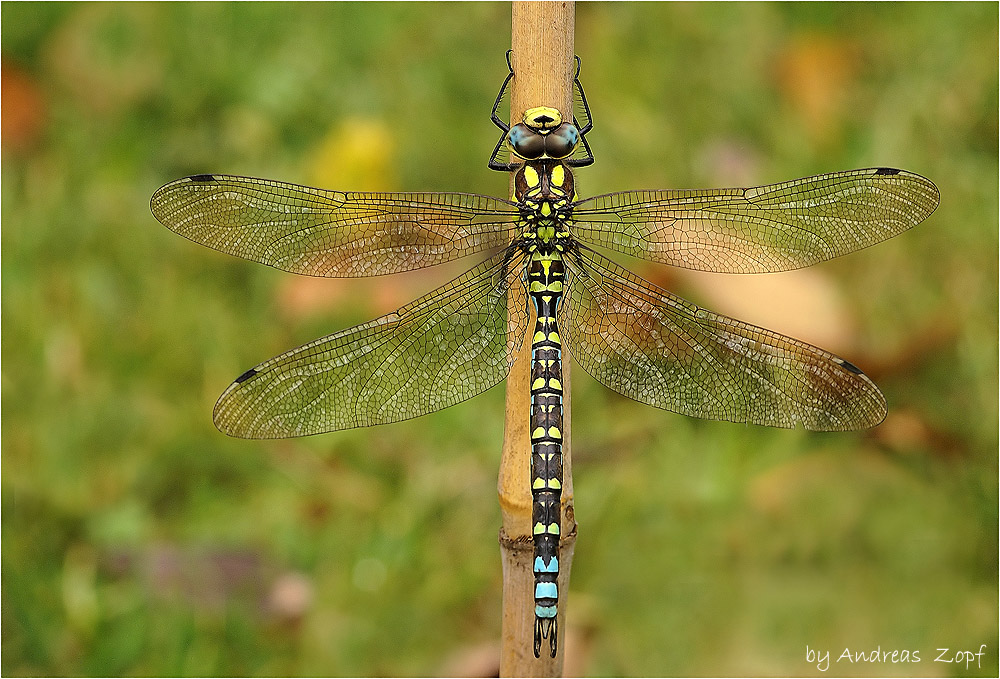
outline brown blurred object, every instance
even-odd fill
[[[959,339],[959,329],[953,316],[945,309],[936,313],[928,313],[928,319],[922,327],[909,333],[905,344],[895,347],[888,353],[873,354],[867,364],[865,372],[874,379],[910,373],[935,360],[944,352],[952,350]]]
[[[289,274],[282,281],[277,293],[278,304],[284,318],[293,321],[314,316],[328,315],[338,309],[346,309],[366,315],[381,315],[394,311],[460,274],[460,265],[446,264],[415,271],[398,273],[393,275],[351,279],[322,278]],[[340,328],[330,328],[332,332]]]
[[[198,547],[166,543],[146,547],[117,549],[104,554],[101,562],[106,573],[118,578],[130,578],[140,582],[155,598],[183,602],[197,610],[221,614],[236,600],[250,601],[269,622],[283,625],[298,625],[313,607],[315,596],[313,583],[305,574],[295,571],[276,572],[276,567],[261,553],[250,548]]]
[[[500,665],[500,647],[499,642],[486,642],[472,646],[467,646],[457,650],[446,659],[440,671],[440,677],[498,677]]]
[[[294,624],[300,621],[312,606],[314,595],[314,589],[312,583],[307,576],[298,572],[291,571],[280,574],[271,586],[266,599],[266,610],[276,619]]]
[[[933,428],[915,410],[898,409],[890,411],[885,421],[873,431],[874,439],[893,452],[903,454],[912,454],[928,450],[943,458],[956,458],[964,456],[967,452],[959,439],[944,432]]]
[[[162,599],[183,601],[202,611],[223,612],[230,601],[239,598],[248,598],[256,602],[263,602],[265,593],[265,583],[272,569],[259,552],[248,549],[230,549],[218,547],[199,548],[168,543],[163,543],[143,548],[115,550],[105,555],[103,562],[105,569],[115,576],[133,578],[142,583],[152,595]]]
[[[84,363],[84,349],[82,340],[77,330],[67,325],[61,325],[51,329],[45,339],[44,351],[46,372],[54,385],[74,390],[82,388],[86,377],[86,367]]]
[[[343,279],[333,279],[305,276],[290,275],[283,280],[277,294],[280,311],[285,318],[295,320],[315,314],[329,311],[344,303],[349,299],[348,282]]]
[[[877,454],[871,446],[858,448],[858,454],[848,462],[841,454],[818,447],[809,454],[791,458],[755,475],[746,488],[747,505],[753,512],[771,520],[784,521],[802,511],[804,507],[825,505],[834,509],[837,525],[846,530],[857,521],[862,520],[862,505],[858,495],[842,496],[839,490],[853,483],[871,489],[883,486],[894,486],[908,474],[902,467],[891,462],[885,456]],[[786,539],[775,532],[774,536],[781,544]],[[734,544],[739,544],[740,538],[734,538]],[[810,546],[818,548],[819,542]]]
[[[592,597],[580,592],[571,592],[568,604],[566,632],[564,640],[565,658],[563,677],[578,677],[589,676],[594,650],[594,643],[600,628],[601,617]]]
[[[47,112],[43,96],[33,77],[16,65],[4,61],[0,70],[0,81],[2,81],[2,104],[0,114],[0,138],[4,151],[22,152],[30,149],[36,144],[44,128]]]
[[[856,51],[850,43],[820,34],[811,33],[797,36],[779,53],[776,65],[776,77],[778,86],[783,96],[802,120],[815,145],[823,146],[838,143],[843,113],[849,103],[845,95],[851,88],[851,81],[855,78],[859,62]]]
[[[825,479],[833,478],[836,474],[837,466],[830,457],[822,454],[814,454],[793,459],[772,467],[756,475],[747,486],[746,490],[748,505],[756,512],[772,519],[783,519],[800,503],[803,495],[807,496],[824,483]]]
[[[825,272],[815,269],[799,269],[783,273],[742,275],[714,274],[684,270],[678,272],[679,277],[696,292],[694,302],[715,311],[818,346],[839,355],[853,353],[857,341],[856,322],[835,283]]]

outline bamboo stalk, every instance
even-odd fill
[[[530,456],[531,448],[529,433],[531,342],[526,337],[506,382],[505,432],[498,483],[502,520],[500,539],[503,564],[503,607],[500,676],[561,676],[563,672],[565,619],[569,578],[576,536],[571,466],[570,365],[568,350],[563,345],[563,449],[562,532],[559,561],[558,653],[554,659],[545,651],[540,659],[534,657],[532,646],[534,623],[534,579],[532,568],[533,544],[531,530]],[[511,85],[511,125],[520,122],[520,116],[528,108],[545,105],[555,107],[571,120],[573,108],[572,81],[575,72],[574,51],[575,3],[514,1],[512,5],[512,63],[515,75]],[[531,306],[525,295],[512,292],[507,304],[512,311],[522,313]]]

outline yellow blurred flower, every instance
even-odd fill
[[[310,182],[315,186],[339,190],[382,191],[394,190],[396,183],[394,164],[395,141],[388,126],[383,121],[358,118],[350,118],[331,128],[315,152],[309,167]]]

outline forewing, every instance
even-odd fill
[[[240,376],[221,396],[213,412],[217,428],[230,435],[245,438],[283,438],[395,422],[435,411],[478,395],[504,379],[528,327],[526,311],[508,313],[507,289],[521,285],[522,256],[517,250],[497,255],[444,286],[384,317],[312,342],[267,361]]]
[[[574,207],[572,232],[579,240],[650,261],[706,271],[729,273],[754,273],[783,271],[803,267],[873,245],[911,228],[930,215],[940,202],[936,185],[920,175],[888,168],[873,168],[820,175],[778,184],[749,188],[698,190],[634,191],[606,194],[578,202]]]
[[[150,201],[153,214],[167,228],[208,247],[294,273],[333,277],[373,276],[423,268],[477,252],[506,246],[512,238],[517,209],[509,202],[484,196],[458,193],[365,193],[329,191],[262,179],[222,175],[198,175],[173,181],[157,190]]]
[[[568,291],[559,314],[562,332],[576,361],[598,381],[629,398],[663,409],[695,417],[788,428],[800,426],[812,430],[854,430],[876,426],[887,413],[884,398],[873,382],[850,363],[818,348],[758,327],[704,310],[650,284],[600,256],[578,250],[565,258],[569,265]]]

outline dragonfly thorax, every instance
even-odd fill
[[[563,162],[549,160],[525,163],[516,171],[514,179],[514,200],[520,204],[523,212],[527,205],[530,212],[536,211],[535,204],[540,210],[543,203],[548,203],[550,211],[567,210],[569,205],[576,198],[573,174]]]
[[[514,199],[519,205],[526,227],[526,235],[542,242],[549,242],[567,235],[568,227],[572,214],[572,202],[575,198],[573,174],[561,161],[537,161],[523,164],[515,174],[515,188]]]

